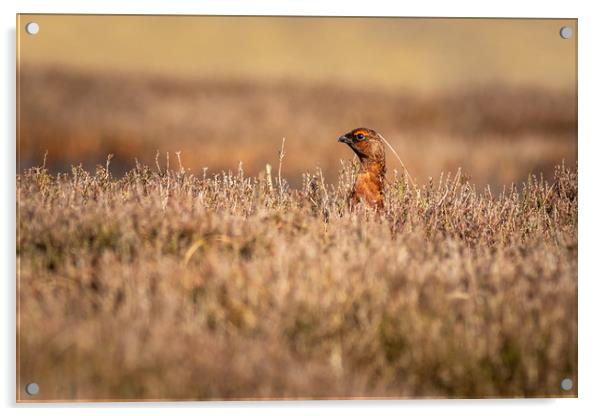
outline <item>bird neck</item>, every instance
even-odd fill
[[[384,178],[386,173],[386,169],[384,160],[366,159],[360,159],[361,164],[360,165],[360,169],[359,174],[366,174],[373,177],[378,179],[381,183]]]

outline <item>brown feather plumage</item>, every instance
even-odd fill
[[[357,128],[339,137],[338,141],[347,144],[354,152],[358,156],[360,163],[360,168],[350,198],[350,202],[353,206],[362,201],[368,205],[381,210],[384,206],[384,185],[386,170],[385,150],[384,143],[381,136],[375,131],[367,128]]]

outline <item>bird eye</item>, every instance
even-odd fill
[[[365,138],[364,134],[360,134],[362,133],[358,134],[357,133],[356,138],[359,140],[363,140]]]

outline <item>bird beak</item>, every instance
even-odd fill
[[[351,142],[352,142],[350,138],[344,135],[345,136],[341,136],[338,138],[338,142],[344,143],[347,144],[351,144]]]

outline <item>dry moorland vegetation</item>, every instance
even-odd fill
[[[181,168],[172,156],[171,167],[139,165],[121,177],[110,175],[110,166],[99,166],[94,174],[75,166],[70,173],[52,175],[44,168],[32,168],[17,176],[19,295],[19,393],[28,381],[40,384],[39,399],[223,399],[257,398],[574,396],[577,391],[561,392],[560,381],[567,376],[577,381],[577,175],[575,169],[557,165],[551,182],[532,176],[500,193],[476,189],[461,172],[414,188],[403,175],[393,175],[387,188],[387,204],[382,214],[361,208],[351,212],[345,204],[353,179],[353,168],[344,164],[336,182],[328,183],[319,172],[303,175],[302,186],[293,190],[276,172],[247,176],[242,170],[217,174],[195,175]]]

